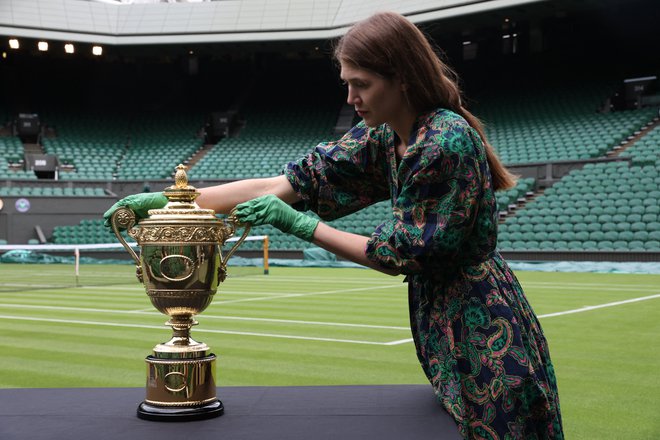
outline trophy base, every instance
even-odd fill
[[[222,415],[224,411],[224,407],[221,401],[217,400],[200,407],[163,407],[151,405],[145,402],[141,403],[137,410],[137,414],[138,418],[152,421],[175,422],[180,422],[201,420],[213,418]]]
[[[215,355],[202,352],[161,353],[154,351],[154,355],[146,357],[147,371],[146,399],[138,406],[137,415],[141,419],[161,421],[188,421],[205,419],[220,416],[224,410],[222,402],[216,397],[215,374]]]

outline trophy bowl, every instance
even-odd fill
[[[146,357],[147,369],[146,400],[138,406],[138,417],[149,420],[171,421],[204,419],[221,415],[225,409],[216,396],[215,367],[216,357],[205,343],[194,341],[190,335],[191,327],[198,324],[194,318],[210,305],[220,283],[226,279],[226,263],[249,233],[249,225],[239,225],[232,216],[226,220],[217,219],[214,211],[200,208],[194,201],[200,192],[188,184],[185,166],[178,165],[174,185],[163,190],[168,202],[164,208],[148,210],[149,216],[136,224],[136,214],[128,208],[118,208],[112,216],[111,222],[114,233],[136,263],[136,276],[144,286],[152,305],[170,319],[166,322],[173,330],[172,339],[154,346],[152,355]],[[242,236],[223,257],[221,247],[234,234],[237,226],[245,227]],[[126,229],[129,236],[135,239],[140,249],[139,257],[121,235],[120,229]]]

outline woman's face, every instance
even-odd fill
[[[342,62],[340,77],[348,86],[347,104],[353,105],[359,116],[363,118],[366,125],[370,127],[375,127],[385,123],[391,124],[400,118],[406,106],[401,80],[395,79],[387,79],[370,71],[357,68],[350,64]]]

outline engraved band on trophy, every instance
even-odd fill
[[[168,202],[164,208],[148,210],[149,217],[137,222],[134,212],[127,208],[120,208],[112,215],[111,222],[115,235],[136,262],[136,277],[145,285],[146,293],[155,308],[171,318],[166,322],[173,330],[172,339],[154,346],[152,355],[147,356],[146,399],[138,406],[137,415],[142,419],[171,421],[204,419],[221,415],[224,410],[223,404],[216,396],[215,365],[216,357],[205,343],[193,340],[190,336],[191,327],[199,323],[193,317],[204,311],[210,304],[219,284],[226,279],[226,263],[249,233],[250,225],[239,225],[231,215],[226,221],[216,218],[214,210],[200,208],[194,200],[200,193],[188,183],[185,166],[178,165],[175,177],[175,184],[163,190]],[[242,236],[223,258],[221,247],[234,233],[237,226],[245,227]],[[140,251],[139,257],[121,236],[120,229],[127,229],[127,233],[137,241]]]

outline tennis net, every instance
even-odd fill
[[[45,289],[102,285],[136,284],[135,270],[127,266],[134,263],[120,243],[99,243],[97,244],[78,244],[0,245],[0,292]],[[261,258],[241,258],[237,256],[231,257],[228,262],[228,277],[235,277],[268,274],[268,236],[248,236],[245,241],[258,241],[262,243],[263,254]],[[225,252],[239,238],[230,238],[224,247]],[[127,242],[131,247],[138,248],[137,242]]]

